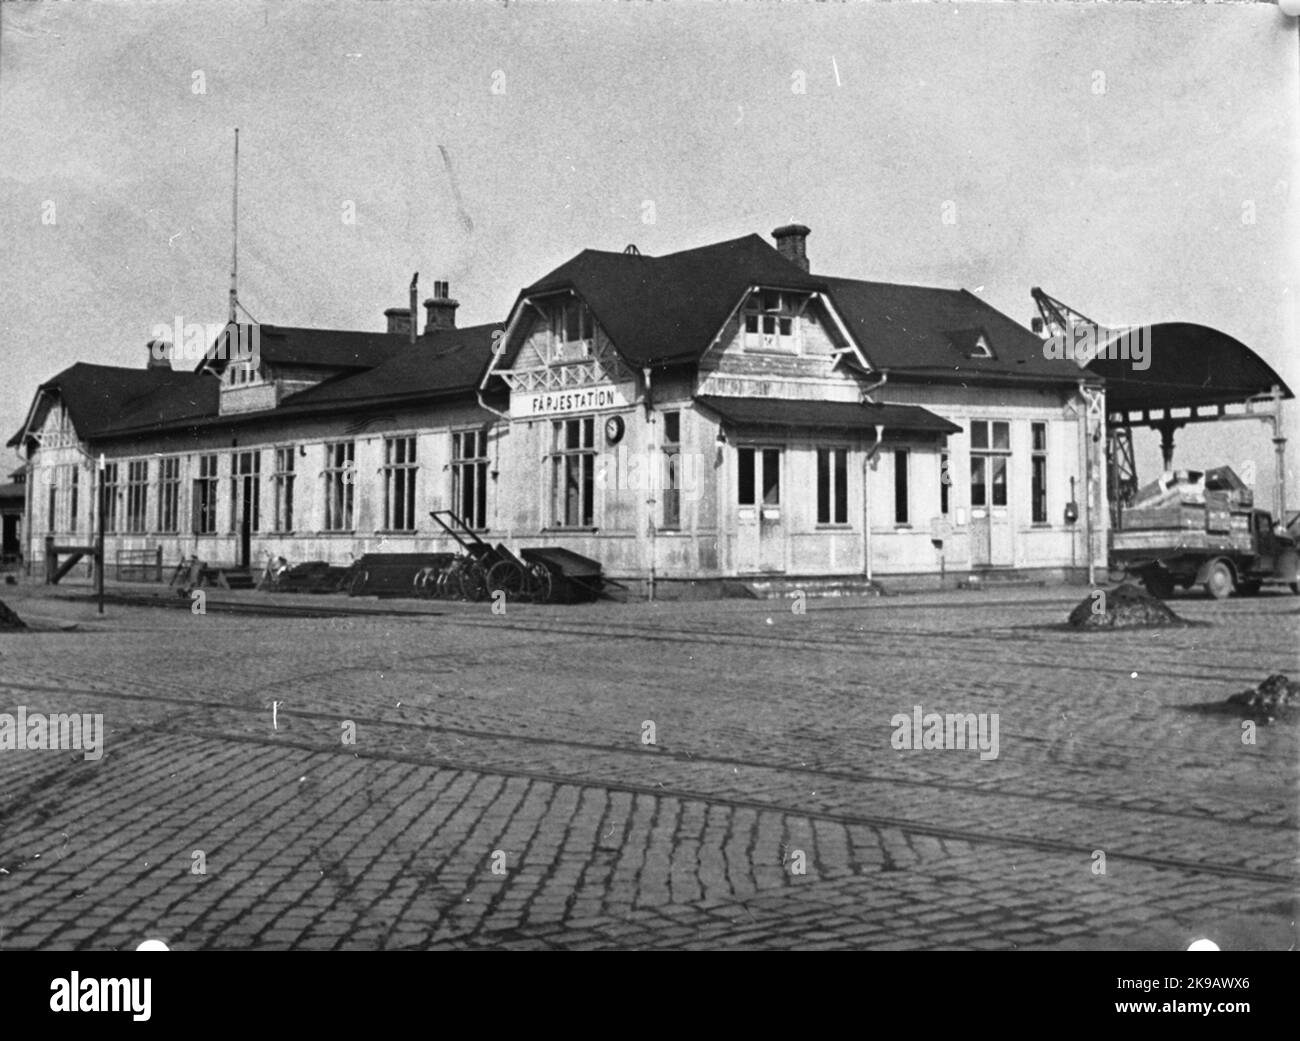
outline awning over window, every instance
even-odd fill
[[[870,430],[878,424],[891,431],[901,430],[934,434],[946,434],[960,432],[959,426],[921,407],[895,404],[864,404],[810,400],[700,396],[695,399],[697,403],[727,421],[738,425],[793,428]]]

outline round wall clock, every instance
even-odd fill
[[[611,416],[605,422],[604,430],[607,443],[611,444],[617,444],[623,436],[625,429],[625,425],[621,416]]]

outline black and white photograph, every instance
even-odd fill
[[[0,412],[6,448],[0,478],[0,951],[110,953],[124,978],[134,951],[802,950],[1162,953],[1161,972],[1109,975],[1114,1017],[1251,1015],[1247,976],[1214,971],[1215,1001],[1169,967],[1184,951],[1292,952],[1300,929],[1300,0],[1244,2],[439,2],[435,0],[26,0],[0,4]],[[112,986],[66,958],[40,1007],[150,1017],[148,989]]]

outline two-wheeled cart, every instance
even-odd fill
[[[499,591],[504,592],[508,601],[547,602],[552,594],[551,573],[546,567],[521,560],[502,544],[492,545],[486,542],[452,510],[434,510],[429,514],[463,550],[463,555],[455,558],[442,570],[427,574],[422,583],[417,575],[417,590],[424,595],[447,597],[459,596],[471,601],[482,601]]]

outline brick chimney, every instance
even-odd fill
[[[456,329],[455,313],[459,302],[449,297],[449,283],[445,281],[434,281],[434,295],[424,301],[426,317],[425,335],[438,331]]]
[[[810,270],[806,249],[806,239],[810,232],[809,228],[800,224],[790,224],[775,229],[772,234],[779,252],[785,257],[806,272]]]
[[[387,332],[391,335],[409,336],[412,325],[412,314],[410,308],[388,308],[384,313],[387,323]]]
[[[172,367],[170,355],[171,345],[165,340],[150,340],[147,345],[148,353],[146,367],[149,370],[161,369],[170,371]]]

